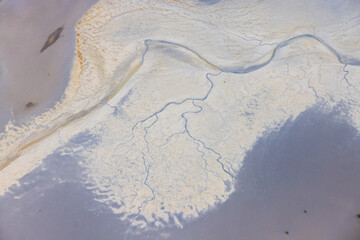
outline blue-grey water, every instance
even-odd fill
[[[338,111],[328,114],[321,113],[316,109],[311,109],[293,121],[286,123],[284,127],[259,140],[252,151],[247,154],[243,167],[237,177],[237,190],[228,201],[189,224],[185,225],[183,229],[166,229],[159,232],[152,232],[139,235],[128,235],[126,239],[161,239],[165,236],[172,240],[189,239],[196,240],[205,239],[209,240],[226,239],[232,240],[285,239],[352,240],[360,239],[360,219],[356,218],[360,210],[360,190],[358,186],[360,182],[360,138],[353,127],[347,124],[345,117],[341,117]],[[86,189],[81,183],[82,169],[77,163],[81,160],[55,153],[47,158],[42,165],[22,179],[20,186],[11,188],[11,192],[0,198],[0,240],[26,239],[30,240],[97,239],[123,239],[128,226],[126,222],[122,222],[105,205],[95,201],[91,191]],[[90,136],[77,139],[79,141],[89,141]]]

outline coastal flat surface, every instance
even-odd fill
[[[196,240],[207,239],[285,239],[354,240],[360,238],[360,221],[356,215],[359,210],[360,193],[357,186],[360,178],[356,173],[360,171],[359,149],[360,137],[354,134],[354,129],[339,117],[338,113],[326,114],[318,114],[316,109],[310,109],[293,122],[289,122],[279,131],[275,131],[257,143],[252,151],[248,153],[242,169],[236,177],[237,190],[227,202],[180,229],[173,228],[160,230],[127,237],[127,239],[192,239]],[[0,239],[17,239],[25,237],[29,239],[50,239],[58,240],[71,238],[92,240],[103,239],[109,240],[124,239],[128,223],[122,221],[107,208],[106,204],[94,201],[92,192],[85,189],[81,183],[82,168],[77,163],[79,159],[61,156],[58,152],[47,157],[41,166],[22,179],[19,186],[11,188],[11,191],[0,198]],[[289,235],[284,234],[288,231]]]
[[[360,193],[358,189],[360,162],[358,151],[360,122],[360,4],[356,1],[305,0],[294,2],[280,0],[212,1],[185,0],[181,1],[109,0],[71,2],[66,0],[34,4],[20,0],[6,1],[0,3],[0,29],[9,33],[0,44],[0,107],[3,126],[0,130],[0,240],[25,239],[195,239],[295,239],[354,240],[359,238],[359,207]]]

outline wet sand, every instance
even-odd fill
[[[72,67],[75,48],[75,32],[74,28],[78,19],[97,0],[80,0],[75,2],[70,0],[37,0],[31,1],[21,0],[7,1],[2,2],[0,6],[0,32],[7,33],[0,35],[0,132],[10,119],[20,123],[24,122],[29,116],[43,112],[46,109],[53,106],[55,102],[59,100],[64,90],[69,79]],[[41,53],[40,51],[51,34],[63,26],[63,31],[59,34],[57,41],[54,41],[46,50]]]
[[[198,240],[207,239],[211,240],[226,239],[230,240],[249,239],[280,239],[355,240],[360,238],[360,222],[356,215],[360,212],[359,206],[360,194],[358,187],[360,166],[358,145],[360,141],[353,128],[340,119],[338,113],[320,114],[310,109],[293,122],[289,122],[279,131],[272,132],[269,136],[258,141],[253,150],[247,154],[242,170],[237,177],[238,185],[237,190],[228,201],[189,224],[185,225],[183,229],[170,229],[163,231],[126,236],[128,240],[163,239],[179,240],[186,239]],[[82,160],[62,155],[57,152],[49,156],[42,165],[21,180],[19,187],[13,186],[10,192],[0,197],[0,239],[11,240],[25,237],[29,240],[66,239],[104,239],[108,240],[123,239],[128,224],[119,220],[119,216],[112,213],[105,204],[94,201],[92,193],[81,184],[82,169],[78,164]],[[92,139],[91,135],[76,138],[76,143]]]
[[[360,192],[358,186],[360,179],[360,152],[359,147],[360,139],[355,129],[347,124],[345,119],[339,116],[339,112],[334,112],[327,114],[319,114],[316,108],[307,111],[294,121],[288,123],[279,131],[274,131],[265,138],[259,140],[252,150],[248,153],[243,166],[237,178],[237,190],[228,201],[209,214],[207,214],[192,224],[187,225],[184,229],[173,232],[171,240],[190,239],[206,239],[210,240],[225,239],[265,239],[269,240],[288,239],[303,240],[307,239],[326,240],[355,240],[360,239],[360,221],[357,216],[360,212],[359,204],[360,200]]]

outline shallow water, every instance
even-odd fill
[[[0,32],[4,34],[0,34],[0,132],[10,118],[18,122],[23,122],[28,116],[41,113],[47,108],[52,107],[56,101],[58,101],[63,93],[70,76],[75,49],[75,32],[74,28],[78,19],[96,0],[80,0],[76,1],[66,0],[34,0],[30,1],[22,0],[6,0],[1,3],[0,8]],[[64,26],[64,30],[58,40],[43,53],[40,52],[49,35],[61,26]],[[25,106],[30,102],[34,103],[31,108]]]
[[[177,239],[191,239],[195,240],[206,239],[275,239],[357,240],[360,236],[360,223],[356,216],[359,211],[360,193],[358,186],[360,179],[360,151],[358,147],[360,138],[338,113],[322,114],[312,108],[292,122],[288,122],[280,131],[273,132],[258,142],[252,151],[247,154],[243,167],[237,177],[237,190],[228,201],[189,224],[185,224],[184,229],[168,229],[164,231],[144,233],[140,235],[128,235],[127,239]],[[77,163],[82,160],[55,153],[47,158],[42,165],[21,180],[19,187],[12,187],[11,191],[0,198],[0,239],[8,240],[21,239],[24,235],[28,240],[65,239],[123,239],[128,225],[123,222],[104,205],[93,200],[94,195],[81,184],[82,169]],[[83,142],[92,138],[90,135],[77,138],[77,142]]]
[[[285,239],[352,240],[360,239],[360,221],[356,215],[359,211],[360,191],[358,187],[360,166],[360,151],[358,147],[360,143],[360,138],[348,124],[335,113],[327,114],[319,114],[311,109],[293,122],[289,122],[278,132],[274,132],[259,141],[252,151],[248,153],[238,177],[237,191],[224,204],[194,223],[188,225],[182,230],[175,233],[171,239],[267,239]],[[284,233],[289,231],[289,237]]]

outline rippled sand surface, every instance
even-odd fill
[[[124,220],[128,220],[136,231],[175,225],[181,227],[188,221],[226,201],[234,191],[235,177],[241,167],[245,155],[259,139],[272,130],[281,128],[286,121],[294,119],[308,109],[321,104],[321,111],[330,112],[335,107],[341,107],[347,115],[349,123],[359,130],[360,124],[359,106],[360,68],[360,5],[354,1],[332,2],[326,5],[324,1],[299,1],[293,4],[286,1],[220,1],[213,4],[203,1],[104,1],[97,2],[76,24],[76,51],[70,80],[61,98],[54,107],[30,119],[25,125],[17,126],[10,120],[0,136],[0,193],[4,193],[22,177],[38,166],[45,157],[54,152],[79,157],[84,171],[84,185],[93,190],[95,195]]]

